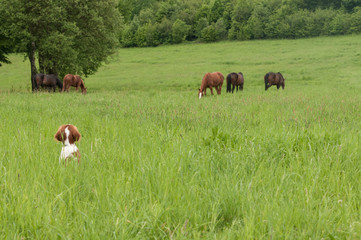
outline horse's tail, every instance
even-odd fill
[[[63,88],[63,84],[57,76],[56,79],[56,83],[58,87],[62,90]]]
[[[265,90],[269,89],[268,88],[268,81],[269,73],[267,73],[264,77],[265,86]]]
[[[230,74],[228,75],[227,76],[227,88],[226,92],[231,92],[231,81],[232,75]]]

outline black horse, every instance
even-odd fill
[[[231,92],[233,93],[236,86],[236,91],[238,91],[238,87],[242,92],[243,90],[244,80],[243,73],[241,72],[237,73],[233,72],[227,75],[227,91],[225,92]],[[233,84],[233,88],[232,86]]]
[[[62,82],[60,80],[56,75],[52,74],[47,75],[42,73],[40,73],[35,75],[36,90],[38,91],[40,87],[45,88],[47,88],[49,92],[50,92],[52,88],[54,93],[56,89],[56,87],[59,87],[59,91],[61,91],[63,86]]]
[[[265,87],[265,91],[273,85],[277,85],[277,89],[279,89],[282,85],[282,89],[284,89],[285,85],[285,80],[281,73],[280,72],[276,73],[270,72],[264,76]]]

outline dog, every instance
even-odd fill
[[[58,130],[54,136],[55,140],[56,140],[63,143],[63,145],[59,159],[59,164],[63,159],[65,162],[65,166],[68,158],[70,160],[71,158],[76,157],[78,161],[78,165],[80,162],[81,155],[78,148],[76,147],[75,142],[80,140],[81,139],[81,135],[78,130],[76,126],[69,124],[65,124],[67,125],[61,125]]]

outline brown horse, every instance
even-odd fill
[[[206,95],[206,88],[210,88],[211,92],[212,96],[213,95],[213,91],[212,87],[215,87],[217,91],[217,94],[220,95],[222,86],[223,85],[224,77],[221,72],[215,72],[211,73],[206,73],[203,78],[202,81],[201,86],[198,93],[199,99],[204,95]]]
[[[82,92],[82,94],[86,94],[87,90],[85,87],[83,79],[78,75],[66,74],[63,80],[63,86],[62,90],[63,92],[65,91],[69,92],[69,89],[71,86],[76,87],[76,91],[78,91],[79,86],[80,87]]]
[[[243,73],[241,72],[237,73],[233,72],[227,75],[227,92],[231,92],[231,88],[232,88],[232,92],[233,94],[235,87],[237,92],[238,90],[238,86],[240,90],[243,91],[244,80]],[[232,87],[233,84],[233,89]]]
[[[281,85],[283,90],[285,86],[285,80],[281,73],[280,72],[276,73],[270,72],[264,76],[265,87],[265,91],[273,85],[277,85],[277,89],[279,89]]]
[[[48,88],[49,93],[50,92],[52,88],[54,93],[55,91],[57,86],[58,87],[60,92],[63,87],[63,85],[62,83],[56,75],[52,74],[47,75],[42,73],[41,73],[34,75],[36,85],[36,89],[38,92],[40,87],[44,88]]]

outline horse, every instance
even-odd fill
[[[241,72],[237,73],[233,72],[227,75],[227,92],[231,92],[231,88],[232,88],[232,92],[233,94],[235,87],[237,92],[238,90],[238,86],[240,90],[243,91],[244,80],[243,73]],[[232,87],[233,84],[233,89]]]
[[[84,82],[82,78],[78,75],[66,74],[63,80],[63,86],[62,90],[63,92],[65,91],[69,92],[69,89],[71,86],[76,87],[76,91],[78,91],[79,86],[80,87],[83,95],[87,93],[87,88],[85,88]]]
[[[202,81],[201,86],[198,93],[199,99],[204,95],[206,95],[206,88],[210,88],[211,92],[212,96],[213,95],[213,91],[212,87],[215,87],[217,91],[217,94],[220,95],[221,93],[221,89],[223,84],[224,78],[223,74],[219,72],[215,72],[211,73],[206,73],[203,78]]]
[[[40,87],[45,88],[45,87],[48,88],[49,93],[52,88],[54,93],[57,87],[59,87],[59,91],[61,91],[63,87],[63,85],[62,83],[56,75],[52,74],[46,75],[48,74],[39,73],[34,76],[36,85],[36,90],[38,91]]]
[[[270,72],[264,76],[265,87],[265,91],[273,85],[277,85],[277,89],[279,89],[281,85],[283,90],[285,86],[285,80],[281,73],[280,72],[276,73]]]

